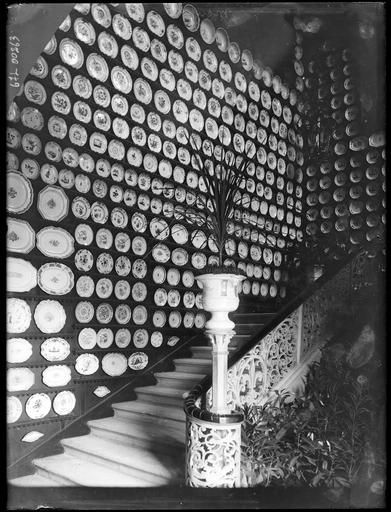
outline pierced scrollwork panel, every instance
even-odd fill
[[[187,419],[186,480],[186,485],[193,487],[234,487],[239,486],[240,480],[240,452],[241,436],[240,423],[236,425],[202,424],[198,423],[195,419]]]
[[[259,404],[273,386],[278,383],[295,364],[296,358],[298,323],[298,310],[290,315],[252,349],[237,363],[228,371],[228,380],[227,403],[233,409],[239,409],[245,404]]]

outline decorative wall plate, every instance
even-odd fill
[[[130,285],[127,281],[123,280],[119,280],[115,285],[114,289],[114,293],[117,299],[121,300],[125,300],[129,297],[130,293]]]
[[[169,315],[168,321],[171,328],[177,328],[180,326],[182,319],[181,315],[179,311],[171,311]]]
[[[108,375],[113,376],[117,376],[121,375],[126,372],[127,366],[127,358],[123,354],[117,353],[110,353],[103,356],[102,361],[102,368],[104,372]]]
[[[131,334],[128,328],[121,328],[116,332],[115,337],[115,341],[116,345],[120,348],[125,348],[129,346],[131,339]]]
[[[42,375],[42,381],[46,386],[51,387],[59,387],[67,385],[70,381],[72,377],[71,376],[71,370],[68,366],[64,365],[52,365],[43,370]]]
[[[17,368],[9,368],[7,371],[7,392],[16,392],[25,391],[29,389],[34,385],[35,381],[35,376],[33,372],[28,368],[21,367]]]
[[[21,299],[13,298],[7,298],[7,332],[12,333],[21,333],[25,331],[29,328],[31,321],[31,312],[29,304],[25,301]]]
[[[118,323],[122,325],[127,324],[130,322],[131,318],[131,310],[128,304],[120,304],[116,307],[115,314],[115,318]]]
[[[70,354],[70,345],[65,339],[58,337],[47,338],[41,345],[40,350],[42,356],[48,361],[53,362],[62,361],[67,358]]]
[[[178,342],[180,339],[180,338],[176,336],[172,336],[168,339],[167,344],[169,346],[175,346]]]
[[[7,341],[7,356],[6,358],[8,363],[22,363],[28,360],[31,356],[33,352],[33,348],[30,342],[23,338],[8,338]]]
[[[110,323],[112,319],[114,314],[113,309],[111,305],[107,303],[100,303],[96,309],[96,317],[98,322],[104,324]]]
[[[152,255],[155,261],[159,262],[160,263],[165,263],[169,260],[170,256],[170,249],[164,244],[159,244],[155,245],[152,251]]]
[[[29,291],[37,285],[37,270],[30,262],[19,258],[7,257],[6,268],[7,291],[12,292],[25,292]]]
[[[144,348],[148,343],[148,332],[144,329],[137,329],[133,334],[133,343],[136,348]]]
[[[118,45],[115,38],[111,35],[106,32],[101,32],[98,37],[98,46],[101,52],[106,55],[114,59],[117,57],[118,51]]]
[[[182,275],[182,282],[185,287],[192,287],[194,283],[195,280],[193,272],[186,270]]]
[[[62,61],[66,64],[76,69],[82,68],[84,61],[84,57],[83,52],[79,44],[71,39],[65,38],[61,40],[59,47],[59,54]]]
[[[189,257],[188,252],[181,248],[177,248],[173,250],[171,255],[171,259],[174,264],[178,266],[182,266],[187,264]]]
[[[111,392],[108,387],[104,386],[97,386],[93,392],[97,397],[102,398]]]
[[[22,442],[33,443],[45,435],[41,432],[37,431],[30,431],[21,438],[21,439]]]
[[[179,27],[173,24],[169,24],[171,25],[168,25],[166,30],[167,36],[167,38],[171,46],[172,46],[179,50],[183,47],[184,43],[184,37],[182,32]]]
[[[94,20],[100,25],[106,28],[110,27],[111,23],[111,14],[110,10],[106,4],[98,3],[100,4],[96,3],[91,5],[91,14]]]
[[[149,30],[159,37],[163,36],[165,32],[165,25],[163,19],[157,12],[153,11],[149,11],[147,15],[147,23]]]
[[[86,298],[90,297],[94,292],[95,287],[93,279],[89,276],[83,275],[78,278],[76,285],[76,291],[78,295],[78,296]]]
[[[92,53],[87,56],[86,62],[87,73],[88,72],[90,76],[102,82],[106,82],[108,78],[109,73],[109,69],[106,61],[100,54]]]
[[[207,263],[207,259],[205,255],[205,254],[197,252],[192,254],[191,260],[192,266],[197,269],[201,269],[205,267]]]
[[[75,364],[75,368],[78,373],[82,375],[91,375],[95,373],[99,368],[99,359],[93,354],[88,353],[82,354],[77,357]]]
[[[152,276],[154,282],[158,284],[162,284],[165,280],[166,276],[166,271],[164,267],[160,266],[156,266],[153,271]]]
[[[68,215],[69,205],[69,200],[62,188],[53,186],[47,186],[38,193],[38,202],[37,207],[39,212],[44,219],[58,222],[64,219]]]
[[[37,326],[42,332],[47,333],[55,333],[61,331],[65,324],[66,320],[66,314],[64,309],[60,302],[53,300],[44,300],[39,302],[35,310],[34,315],[34,319]]]
[[[141,370],[145,368],[147,366],[148,362],[148,355],[142,352],[134,352],[128,359],[128,365],[130,369],[135,370]]]
[[[129,40],[131,38],[132,32],[132,28],[130,23],[129,20],[120,14],[115,14],[113,17],[112,22],[112,26],[115,33],[120,37],[125,40]]]
[[[109,274],[112,270],[114,266],[114,264],[113,257],[108,253],[103,253],[99,254],[96,260],[96,267],[99,273],[104,274]]]
[[[163,335],[162,333],[158,331],[154,331],[151,335],[150,341],[152,346],[156,348],[160,347],[162,345],[163,341]]]
[[[102,328],[97,332],[96,337],[97,344],[99,348],[107,348],[112,345],[112,344],[114,340],[114,335],[112,329],[108,328]]]
[[[82,18],[78,18],[74,21],[73,26],[74,32],[77,38],[78,39],[86,44],[91,45],[95,43],[96,37],[96,33],[93,25]]]
[[[146,239],[140,236],[137,236],[132,239],[132,249],[133,253],[139,256],[143,256],[145,253],[147,249],[147,244]]]
[[[32,419],[40,419],[48,415],[51,409],[51,400],[48,394],[42,393],[37,393],[29,397],[25,405],[25,410],[27,415]]]
[[[144,52],[148,52],[148,51],[150,47],[150,39],[148,34],[145,30],[140,27],[135,27],[132,34],[132,40],[134,44],[134,46]]]
[[[171,308],[177,307],[179,305],[181,296],[178,290],[170,289],[167,296],[168,304]]]
[[[42,84],[34,80],[28,80],[24,86],[24,93],[27,99],[31,102],[39,105],[43,105],[46,101],[47,97],[45,89]]]
[[[38,284],[41,289],[47,293],[53,295],[64,295],[68,293],[73,289],[74,283],[74,276],[72,270],[67,266],[61,263],[53,262],[42,265],[38,271]]]
[[[56,395],[53,401],[53,409],[55,413],[62,416],[70,414],[73,410],[76,404],[76,398],[74,393],[65,389]]]
[[[9,396],[11,397],[7,397],[7,423],[12,424],[10,423],[15,423],[20,417],[21,416],[23,411],[23,407],[21,402],[18,398],[14,396]]]
[[[22,173],[13,171],[7,171],[7,210],[12,213],[16,213],[20,214],[26,212],[31,207],[33,200],[33,190],[30,182]]]
[[[148,315],[148,313],[146,307],[141,305],[138,305],[134,308],[133,313],[133,322],[137,325],[142,325],[146,322]]]

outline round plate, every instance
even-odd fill
[[[32,419],[39,419],[45,417],[50,412],[51,408],[51,400],[48,394],[42,393],[37,393],[29,397],[25,405],[25,410],[27,415]]]
[[[38,271],[38,284],[41,289],[47,293],[53,295],[64,295],[68,293],[73,289],[74,283],[74,276],[72,270],[67,266],[61,263],[54,262],[43,264]]]
[[[130,369],[134,370],[138,370],[138,371],[143,369],[147,366],[148,362],[148,355],[142,352],[134,352],[128,359],[128,365]]]
[[[78,373],[82,375],[91,375],[95,373],[99,368],[99,359],[93,354],[82,354],[77,357],[75,364],[75,368]]]
[[[120,348],[124,348],[128,347],[131,341],[131,334],[129,330],[130,329],[122,328],[116,332],[115,337],[115,341],[116,345]]]
[[[74,393],[70,391],[64,390],[56,395],[53,401],[53,409],[55,413],[62,416],[70,414],[73,410],[76,404],[76,398]]]
[[[117,376],[122,375],[126,371],[128,364],[127,358],[123,354],[117,353],[111,353],[103,355],[105,356],[102,359],[102,368],[105,373],[110,376]]]
[[[26,212],[31,207],[33,200],[33,191],[31,183],[23,174],[13,171],[7,171],[7,210],[12,213],[16,213],[20,214]]]
[[[107,348],[112,345],[114,339],[114,335],[112,330],[109,328],[101,328],[97,333],[97,344],[99,348]]]

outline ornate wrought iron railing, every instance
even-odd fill
[[[311,359],[309,355],[314,354],[325,339],[324,323],[329,311],[337,308],[350,299],[350,293],[358,274],[362,276],[367,258],[368,244],[328,267],[321,276],[282,308],[263,328],[252,336],[249,341],[229,358],[227,380],[227,404],[231,410],[232,414],[215,414],[210,412],[212,376],[207,376],[189,392],[184,404],[187,419],[186,434],[186,482],[188,486],[203,487],[240,487],[240,458],[241,424],[243,417],[241,409],[244,404],[260,404],[279,383],[286,382],[289,375],[304,362],[308,363]]]

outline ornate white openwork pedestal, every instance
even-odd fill
[[[234,274],[206,274],[196,278],[203,288],[203,305],[205,310],[211,313],[211,317],[206,326],[206,334],[210,337],[212,348],[213,371],[212,378],[212,406],[210,411],[197,407],[195,397],[189,396],[186,402],[187,423],[186,430],[186,485],[194,487],[240,487],[240,477],[241,431],[242,414],[237,413],[231,413],[231,409],[227,406],[227,380],[228,346],[231,339],[235,333],[233,329],[235,325],[228,317],[228,313],[236,310],[239,304],[238,285],[245,277]]]

